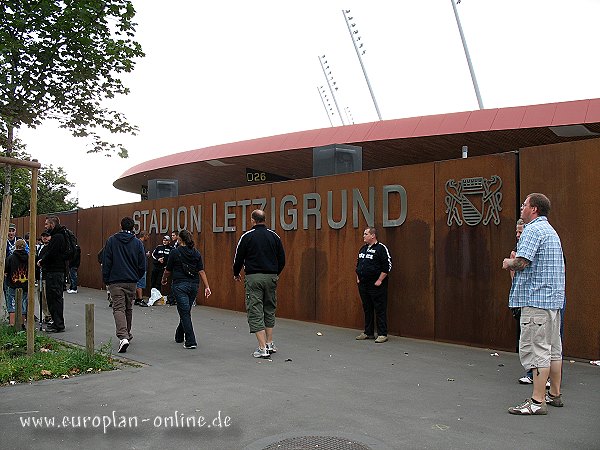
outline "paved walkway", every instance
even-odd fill
[[[134,338],[125,357],[144,364],[107,373],[0,388],[0,447],[4,449],[79,448],[162,449],[262,449],[280,440],[309,442],[308,435],[323,448],[420,449],[543,448],[600,449],[600,368],[585,362],[565,362],[563,391],[565,408],[550,408],[548,416],[522,417],[508,415],[506,408],[526,398],[532,390],[515,382],[522,372],[515,354],[482,349],[393,337],[385,344],[353,340],[358,331],[290,320],[279,319],[274,333],[279,351],[270,361],[251,358],[256,339],[248,333],[245,314],[204,307],[194,307],[193,318],[199,346],[197,350],[187,350],[172,340],[178,319],[175,307],[159,306],[134,309]],[[66,332],[59,338],[81,344],[85,343],[84,304],[95,303],[96,346],[111,341],[116,353],[113,318],[104,291],[81,288],[78,294],[65,295]],[[30,417],[55,418],[55,428],[21,427],[21,420]],[[194,419],[197,427],[181,426],[181,420]],[[342,447],[332,447],[338,442],[349,442]]]

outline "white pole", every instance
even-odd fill
[[[480,93],[473,66],[471,60],[466,41],[462,28],[455,2],[454,0],[451,0],[462,43],[466,57],[476,95],[479,107],[479,109],[484,109],[484,108]]]
[[[348,18],[347,18],[345,10],[342,10],[343,15],[345,20],[357,55],[367,84],[370,92],[371,97],[373,101],[379,120],[383,120],[375,97],[375,96],[367,74],[365,67],[362,60],[361,54],[358,47],[355,39],[354,38]]]

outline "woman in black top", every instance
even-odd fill
[[[180,319],[175,334],[175,342],[182,343],[185,339],[184,348],[193,349],[197,347],[191,316],[191,309],[197,297],[200,277],[205,287],[204,295],[207,299],[211,294],[208,281],[204,270],[202,258],[199,251],[195,249],[192,234],[186,230],[181,230],[178,239],[178,246],[170,252],[166,267],[161,280],[162,285],[166,285],[169,277],[172,273],[172,294],[175,298]]]

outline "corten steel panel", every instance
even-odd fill
[[[281,276],[278,287],[278,295],[277,316],[298,320],[315,321],[316,317],[315,285],[316,281],[315,266],[315,259],[319,256],[315,249],[316,232],[312,226],[305,231],[302,226],[302,194],[315,192],[314,178],[304,180],[292,181],[273,184],[271,190],[272,195],[276,200],[276,218],[274,226],[271,222],[271,213],[267,214],[268,224],[281,238],[286,254],[286,266]],[[284,222],[289,224],[292,220],[293,209],[297,211],[298,223],[298,229],[294,230],[284,231],[281,222],[282,213]],[[287,195],[293,195],[297,197],[298,205],[287,203],[281,209],[281,200]],[[272,209],[269,203],[268,210]]]
[[[381,213],[381,208],[377,201],[377,188],[375,192],[375,206],[369,203],[369,179],[368,172],[359,172],[350,174],[322,177],[315,179],[316,192],[321,195],[321,229],[317,231],[315,260],[316,272],[316,318],[318,322],[362,330],[364,326],[364,316],[357,288],[355,270],[358,251],[363,244],[362,232],[368,224],[358,208],[358,227],[353,226],[353,189],[358,188],[366,205]],[[328,191],[332,191],[332,204],[333,220],[340,223],[345,217],[346,223],[341,229],[332,229],[328,223],[327,211],[328,205]],[[342,193],[344,189],[347,200],[347,211],[345,216],[342,215]],[[312,217],[310,227],[314,228],[315,221]]]
[[[215,232],[213,228],[226,227],[224,206],[225,202],[236,201],[234,189],[204,193],[203,215],[204,253],[206,257],[206,264],[211,266],[209,282],[213,293],[208,299],[203,300],[204,305],[239,311],[244,311],[244,297],[243,293],[233,280],[232,265],[238,235],[237,231],[229,231]],[[228,226],[236,226],[235,221],[230,220]],[[216,207],[213,213],[213,203]]]
[[[72,211],[72,212],[56,214],[60,221],[61,225],[66,227],[72,231],[73,231],[76,236],[78,235],[78,211]]]
[[[85,209],[79,210],[79,231],[77,235],[79,245],[81,249],[81,263],[78,272],[78,285],[99,289],[103,289],[101,267],[97,259],[98,250],[103,247],[104,243],[102,232],[103,225],[102,220],[103,216],[101,207]]]
[[[434,293],[434,163],[429,163],[374,171],[370,173],[370,185],[376,186],[377,209],[381,211],[381,187],[385,185],[400,185],[406,190],[407,204],[402,206],[408,211],[405,222],[397,227],[381,227],[382,218],[378,214],[378,239],[386,245],[391,253],[393,267],[389,277],[388,308],[388,327],[391,334],[434,340],[434,322],[435,318]],[[389,219],[400,218],[400,194],[390,194],[389,199]]]
[[[502,260],[509,255],[515,244],[515,222],[517,218],[515,188],[516,153],[512,153],[446,161],[435,164],[435,340],[446,341],[513,351],[516,344],[514,320],[508,308],[508,297],[511,281],[509,273],[501,269]],[[462,205],[458,204],[449,210],[456,212],[463,221],[461,227],[454,221],[448,226],[446,181],[451,180],[458,182],[466,178],[481,177],[490,181],[494,175],[501,178],[502,185],[499,191],[502,195],[498,215],[500,222],[497,226],[492,219],[488,224],[468,225],[464,220]],[[485,218],[491,203],[483,204],[483,194],[464,188],[461,193]],[[462,195],[449,187],[450,192],[460,199]],[[490,191],[494,191],[497,185],[490,185]]]
[[[600,278],[598,274],[598,256],[600,252],[600,241],[597,237],[598,215],[600,208],[600,180],[597,169],[600,165],[600,139],[584,141],[523,149],[520,153],[521,195],[519,201],[523,201],[528,193],[539,192],[548,196],[551,202],[551,210],[547,219],[560,236],[566,261],[566,302],[563,347],[563,353],[567,356],[596,360],[600,359],[600,311],[598,307],[598,292],[600,292]]]

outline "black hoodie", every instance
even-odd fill
[[[125,231],[121,231],[111,236],[107,241],[105,245],[102,257],[102,268],[103,280],[106,285],[117,283],[135,283],[143,277],[146,271],[146,257],[143,245],[141,241],[135,237],[133,233]]]
[[[11,256],[7,258],[6,267],[5,271],[7,275],[7,280],[8,286],[14,289],[21,288],[27,291],[28,275],[28,255],[24,249],[18,249],[20,250],[15,250]]]

